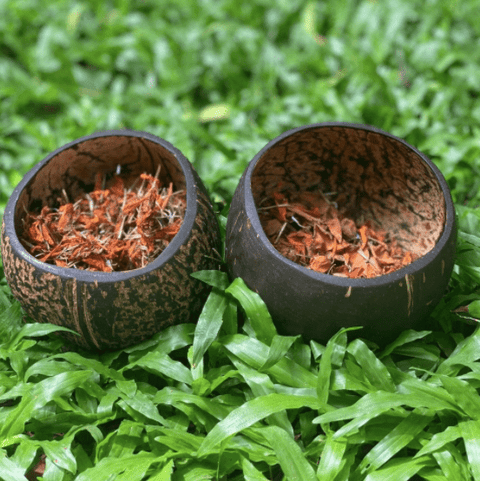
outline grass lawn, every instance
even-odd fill
[[[345,121],[374,125],[406,140],[433,160],[447,179],[456,206],[459,230],[456,264],[447,293],[434,312],[436,331],[405,331],[391,345],[381,349],[341,331],[325,345],[277,334],[260,298],[237,279],[233,284],[222,272],[197,274],[215,285],[198,323],[173,326],[141,344],[117,352],[101,354],[65,350],[52,325],[36,324],[26,318],[7,287],[0,261],[0,481],[42,479],[46,481],[281,480],[364,481],[480,481],[480,332],[476,326],[480,311],[480,27],[476,0],[362,0],[330,1],[138,0],[84,1],[0,0],[0,214],[20,178],[47,154],[67,142],[99,130],[126,128],[150,132],[171,142],[191,160],[210,192],[223,226],[233,192],[250,159],[272,138],[291,128],[321,121]],[[240,312],[245,312],[246,324],[237,328]],[[385,312],[385,323],[395,313]]]

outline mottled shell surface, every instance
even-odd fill
[[[219,268],[220,235],[218,224],[207,191],[189,161],[171,144],[148,133],[129,131],[109,131],[97,133],[70,143],[51,154],[30,171],[16,188],[9,201],[2,221],[1,248],[5,275],[12,292],[28,315],[37,322],[48,322],[69,328],[80,335],[62,334],[70,341],[83,348],[98,350],[114,350],[138,343],[169,326],[197,320],[210,289],[207,285],[190,276],[195,271]],[[92,190],[97,172],[111,177],[119,165],[126,184],[144,172],[155,174],[159,165],[161,183],[173,182],[175,189],[186,189],[187,207],[181,228],[165,250],[153,261],[142,268],[129,271],[106,273],[59,267],[41,262],[27,252],[20,242],[21,217],[26,210],[39,209],[45,205],[54,206],[63,188],[71,199]]]
[[[226,261],[231,278],[241,277],[249,287],[260,295],[266,304],[280,333],[325,342],[342,328],[361,326],[361,330],[351,333],[384,345],[406,329],[432,329],[430,314],[445,292],[454,265],[456,237],[455,212],[449,189],[441,173],[427,157],[402,140],[371,126],[332,122],[302,127],[286,132],[270,142],[253,158],[240,180],[231,204],[226,231]],[[396,238],[401,246],[418,255],[418,259],[395,272],[369,279],[351,279],[312,271],[282,256],[270,242],[261,225],[257,209],[261,201],[273,194],[279,185],[295,191],[319,191],[341,193],[350,216],[361,224],[369,218]]]

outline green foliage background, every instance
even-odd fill
[[[371,124],[395,134],[420,149],[438,165],[450,185],[459,220],[458,256],[449,291],[435,313],[439,332],[407,332],[382,352],[362,341],[348,342],[347,332],[340,333],[325,346],[278,336],[260,300],[240,283],[230,285],[220,273],[203,276],[216,286],[198,324],[169,329],[145,344],[108,355],[61,353],[62,342],[50,333],[56,328],[20,322],[22,315],[4,280],[0,280],[0,479],[19,481],[46,454],[45,480],[162,480],[235,479],[406,480],[410,479],[480,481],[480,353],[480,334],[465,322],[480,318],[480,216],[476,208],[480,203],[480,25],[476,0],[297,1],[167,0],[66,1],[60,0],[0,0],[0,214],[20,178],[49,152],[72,140],[99,130],[125,128],[147,131],[171,141],[191,160],[216,201],[227,206],[246,164],[267,142],[287,129],[310,123],[335,120]],[[250,320],[240,332],[236,326],[239,305]],[[470,303],[462,318],[452,311]]]

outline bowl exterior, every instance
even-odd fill
[[[219,251],[221,243],[218,224],[207,191],[191,165],[177,150],[172,148],[187,177],[187,210],[185,218],[194,216],[189,231],[183,234],[180,245],[172,246],[176,238],[158,258],[144,268],[125,272],[102,273],[56,267],[39,261],[27,252],[17,238],[14,221],[15,203],[22,188],[28,182],[30,174],[23,180],[9,200],[2,223],[1,247],[5,276],[14,296],[32,319],[38,322],[48,322],[71,329],[80,335],[62,334],[70,341],[86,349],[103,350],[119,349],[142,341],[170,325],[187,322],[193,322],[197,319],[210,288],[189,275],[196,271],[206,269],[218,269],[219,265],[214,250]],[[48,158],[32,169],[31,175],[38,171]],[[156,139],[149,135],[150,140]]]
[[[271,142],[252,160],[241,178],[232,200],[226,228],[226,260],[229,274],[232,278],[241,277],[251,289],[258,293],[266,304],[279,332],[285,335],[302,335],[304,339],[325,342],[341,328],[363,326],[360,330],[353,332],[353,336],[366,338],[382,346],[397,337],[400,332],[407,329],[419,330],[432,328],[432,320],[429,315],[441,299],[449,282],[455,259],[456,231],[453,203],[446,183],[438,172],[445,197],[447,216],[445,229],[435,248],[424,256],[411,264],[390,274],[371,279],[349,279],[318,273],[303,267],[285,258],[273,247],[263,231],[257,213],[250,186],[250,178],[257,161],[276,139]],[[287,133],[278,138],[284,138]]]

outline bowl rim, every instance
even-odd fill
[[[9,241],[13,250],[26,261],[45,273],[86,282],[94,281],[101,283],[125,281],[134,277],[145,275],[162,267],[172,259],[178,250],[188,239],[197,215],[197,185],[193,173],[193,166],[180,150],[164,139],[147,132],[128,129],[120,130],[102,130],[76,139],[63,145],[50,153],[28,171],[13,191],[7,203],[4,213],[3,220],[5,227],[5,237],[9,237]],[[15,211],[20,194],[31,180],[50,160],[61,152],[73,146],[92,139],[118,136],[135,137],[145,139],[158,144],[174,156],[180,167],[185,179],[186,198],[187,206],[182,224],[178,232],[163,251],[152,261],[144,267],[126,271],[101,272],[62,267],[40,261],[27,251],[20,241],[16,232],[14,219]]]
[[[346,287],[373,287],[385,285],[404,280],[408,282],[408,276],[422,270],[443,251],[444,246],[448,243],[452,235],[456,235],[456,223],[454,206],[449,187],[443,175],[436,165],[423,153],[402,139],[372,125],[337,121],[331,121],[304,125],[286,131],[270,141],[256,154],[250,162],[245,172],[244,185],[244,199],[246,214],[256,235],[261,241],[270,254],[290,268],[310,279],[335,286]],[[361,130],[372,132],[382,135],[401,143],[420,157],[427,165],[433,173],[440,186],[445,203],[445,221],[443,231],[433,248],[424,255],[407,265],[393,272],[372,278],[346,278],[317,272],[300,265],[281,255],[271,243],[262,228],[251,189],[252,175],[257,163],[268,150],[281,141],[299,132],[330,127],[336,127]]]

